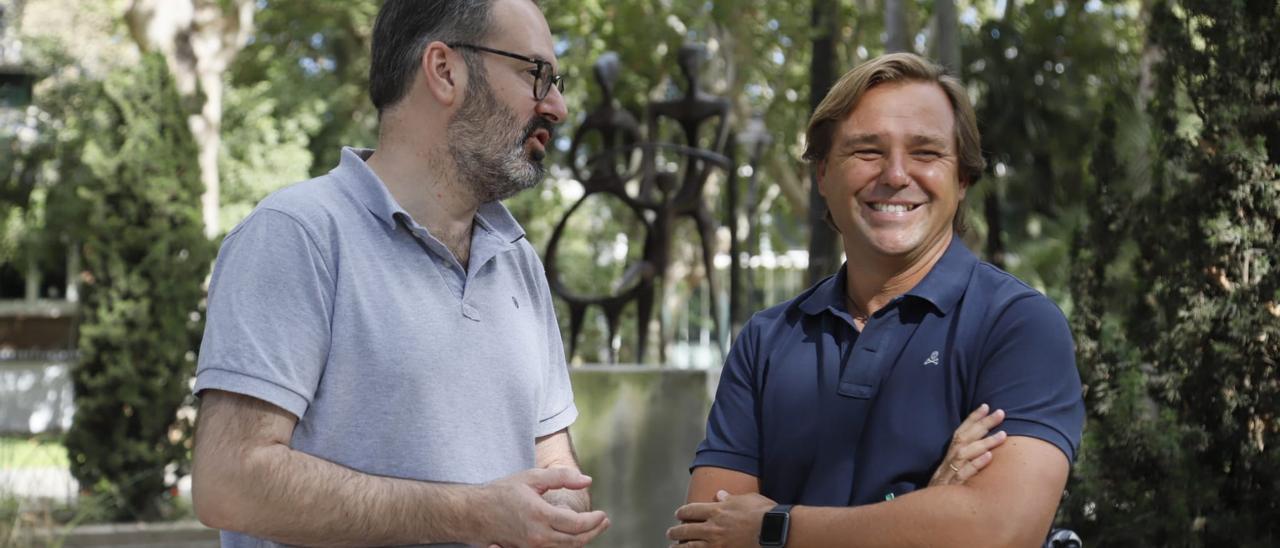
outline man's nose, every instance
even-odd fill
[[[908,186],[910,181],[910,177],[906,170],[906,157],[905,153],[893,151],[887,154],[884,158],[885,163],[881,177],[882,182],[887,185],[896,188],[902,188]]]
[[[554,124],[558,124],[566,120],[568,115],[566,105],[563,96],[557,87],[553,85],[546,96],[538,104],[536,108],[536,113]]]

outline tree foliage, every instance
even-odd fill
[[[83,262],[83,297],[79,339],[80,361],[72,371],[77,412],[65,439],[73,474],[83,487],[105,496],[114,519],[153,519],[163,515],[173,474],[187,469],[190,421],[178,417],[179,408],[190,396],[189,381],[194,369],[194,349],[202,323],[197,309],[203,296],[202,284],[213,258],[213,244],[203,235],[199,197],[203,189],[195,161],[196,150],[180,100],[162,58],[151,54],[136,68],[113,73],[103,82],[80,82],[62,113],[66,124],[60,147],[63,199],[50,213],[73,241],[78,242]]]
[[[1094,188],[1089,229],[1078,240],[1074,288],[1078,308],[1075,316],[1090,422],[1069,510],[1091,541],[1108,545],[1272,546],[1280,535],[1280,507],[1273,495],[1280,489],[1280,387],[1276,369],[1280,348],[1280,140],[1280,8],[1272,2],[1221,2],[1187,0],[1159,2],[1153,11],[1149,39],[1163,59],[1156,67],[1156,87],[1149,111],[1155,135],[1152,187],[1136,193],[1117,192],[1118,159],[1106,138],[1094,156]],[[1107,118],[1100,133],[1109,139],[1115,134],[1115,121]]]
[[[986,175],[966,198],[975,214],[967,217],[974,229],[972,243],[983,242],[984,258],[1019,276],[1060,302],[1068,303],[1069,247],[1074,229],[1088,213],[1083,200],[1088,158],[1104,103],[1111,102],[1117,116],[1131,121],[1142,28],[1130,2],[1103,3],[1089,10],[1083,2],[1040,1],[1008,2],[1004,11],[965,29],[963,73],[973,95],[988,165]],[[1145,143],[1146,139],[1126,126],[1114,137],[1126,153],[1135,148],[1132,142]],[[1126,187],[1142,180],[1142,169],[1126,175]]]

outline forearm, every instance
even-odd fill
[[[732,495],[761,492],[758,477],[740,471],[708,466],[699,466],[692,472],[686,500],[687,503],[704,502],[712,502],[716,500],[716,496],[719,491],[725,491]]]
[[[975,546],[1038,546],[1050,524],[1040,516],[1014,507],[999,507],[988,502],[976,491],[962,484],[928,488],[886,502],[856,507],[795,507],[792,511],[788,548],[841,547],[889,547],[946,545]]]
[[[338,546],[351,545],[388,545],[439,542],[483,542],[485,524],[478,522],[483,513],[471,510],[482,506],[485,493],[480,486],[432,483],[367,475],[278,444],[249,449],[238,455],[225,455],[197,460],[196,509],[202,520],[212,527],[236,531],[289,544]]]
[[[537,466],[544,469],[557,468],[566,468],[581,472],[568,430],[564,429],[550,435],[537,438],[535,442],[535,458]],[[589,492],[585,489],[574,490],[566,489],[557,489],[548,491],[542,495],[543,499],[554,505],[571,509],[580,512],[586,512],[591,510],[591,504]]]

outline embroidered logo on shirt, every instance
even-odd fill
[[[940,365],[939,351],[933,351],[929,357],[925,360],[924,365]]]

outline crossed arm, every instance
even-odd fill
[[[1048,530],[1068,475],[1069,463],[1060,450],[1047,442],[1031,437],[1013,436],[991,451],[993,455],[985,471],[959,484],[936,485],[881,503],[856,507],[794,507],[792,513],[788,548],[957,545],[1006,546],[1039,546]],[[676,517],[688,523],[672,528],[668,536],[690,548],[718,546],[756,546],[762,516],[776,504],[758,493],[757,478],[730,470],[703,467],[694,470],[689,501],[706,500],[706,493],[724,490],[734,495],[719,494],[714,502],[695,502],[680,508]]]
[[[203,393],[193,463],[193,500],[197,517],[209,527],[236,531],[291,544],[334,546],[351,545],[387,545],[444,542],[513,545],[583,545],[609,526],[603,512],[585,512],[590,501],[584,492],[592,480],[578,471],[567,430],[536,440],[537,468],[482,485],[435,483],[368,475],[289,448],[296,418],[288,412],[255,398],[210,389]]]

